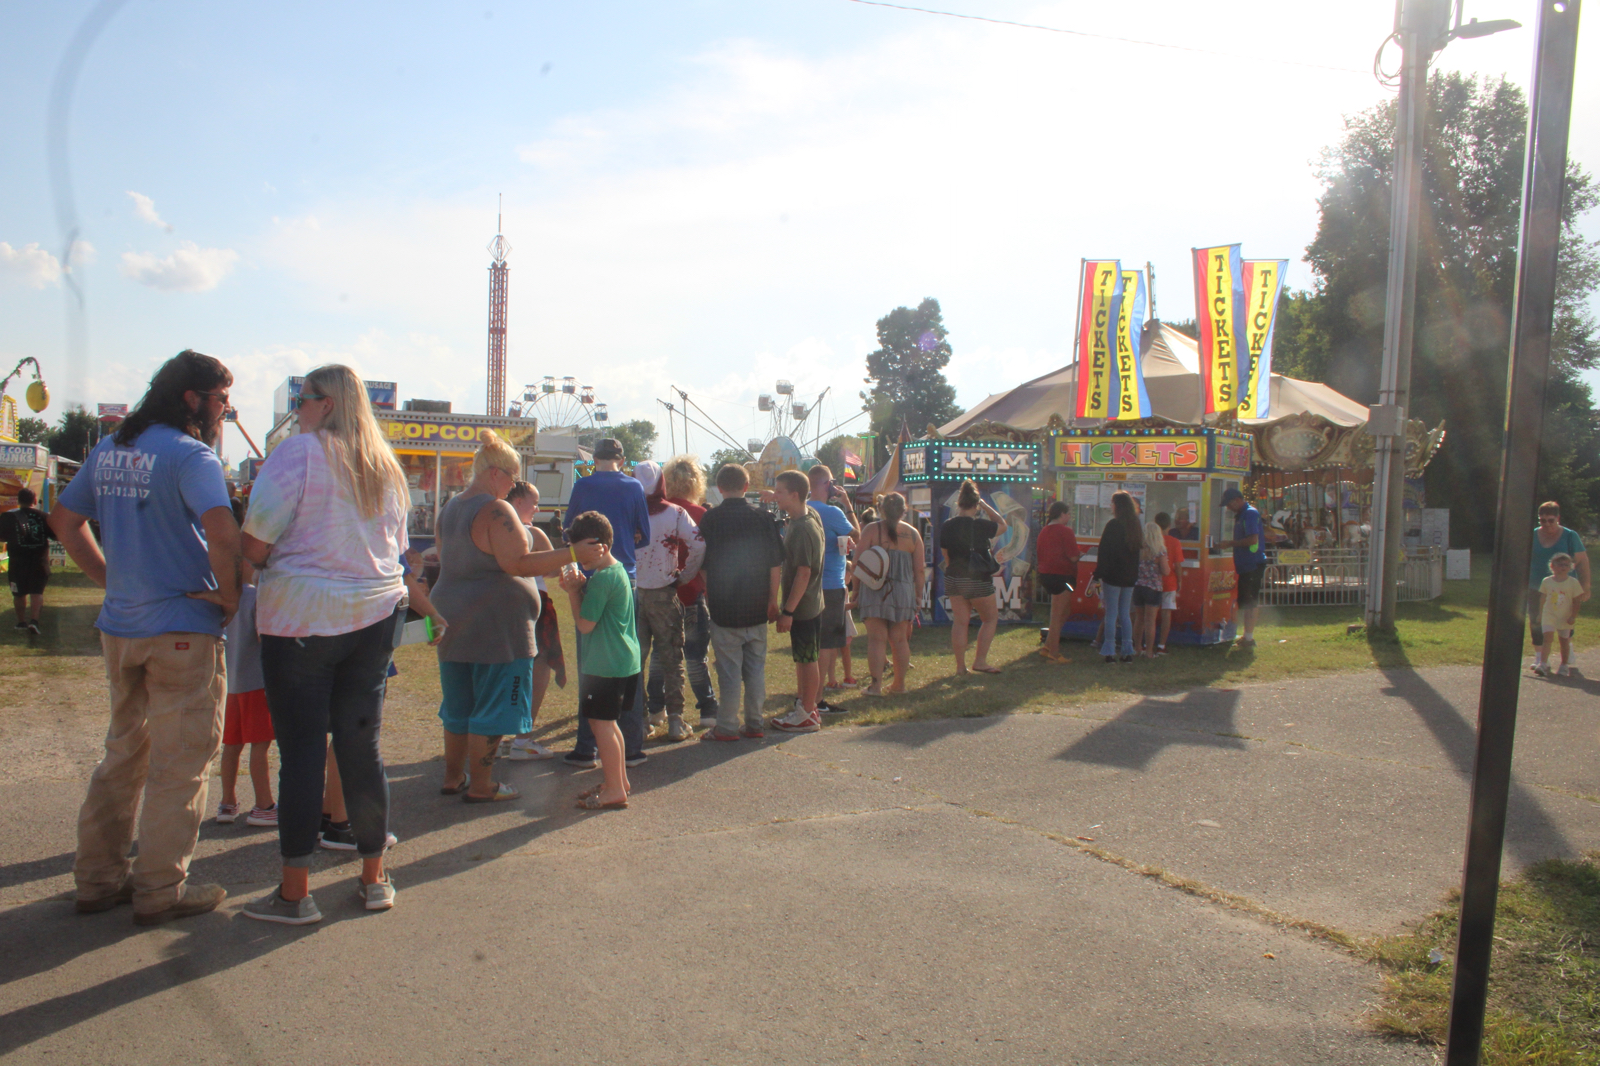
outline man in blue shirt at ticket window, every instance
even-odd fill
[[[1235,517],[1233,538],[1218,541],[1217,548],[1232,548],[1237,580],[1237,622],[1241,633],[1237,642],[1239,647],[1251,647],[1255,645],[1254,634],[1264,564],[1262,550],[1262,525],[1259,511],[1247,503],[1239,489],[1230,487],[1223,493],[1222,503]]]

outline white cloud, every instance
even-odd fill
[[[60,280],[62,267],[56,257],[37,243],[33,243],[14,249],[9,243],[0,242],[0,274],[34,289],[41,289]]]
[[[31,288],[40,289],[60,281],[63,271],[59,260],[49,251],[36,242],[15,249],[6,242],[0,242],[0,277],[8,277]],[[72,248],[72,266],[79,267],[92,264],[95,259],[95,250],[89,242],[78,240]]]
[[[192,241],[182,241],[177,251],[161,259],[154,253],[123,253],[120,269],[124,275],[137,282],[163,291],[201,292],[213,289],[232,271],[239,258],[238,253],[230,249],[201,248]]]
[[[162,219],[157,212],[150,197],[135,191],[130,190],[126,193],[134,201],[134,213],[139,219],[163,228],[167,232],[173,232],[173,226]]]

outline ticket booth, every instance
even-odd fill
[[[1251,442],[1247,436],[1204,427],[1176,426],[1160,428],[1069,430],[1055,432],[1050,441],[1056,496],[1071,505],[1074,532],[1085,551],[1063,634],[1092,640],[1104,616],[1100,599],[1086,594],[1096,565],[1100,533],[1112,516],[1111,496],[1118,490],[1128,491],[1139,505],[1142,523],[1163,512],[1173,517],[1172,534],[1183,542],[1177,602],[1169,642],[1212,644],[1233,639],[1236,579],[1230,550],[1212,550],[1209,546],[1231,536],[1233,517],[1220,503],[1228,488],[1239,488],[1250,470]],[[1191,530],[1180,534],[1181,514],[1187,514]]]
[[[944,521],[957,515],[956,495],[963,480],[974,480],[984,500],[1002,516],[1001,528],[991,545],[1000,569],[994,578],[1000,622],[1031,622],[1034,579],[1030,544],[1034,533],[1033,493],[1043,471],[1038,443],[972,441],[941,439],[906,443],[901,449],[901,481],[909,487],[912,502],[925,493],[929,526],[924,532],[928,576],[921,602],[923,623],[947,625],[950,619],[938,541]]]

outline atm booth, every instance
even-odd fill
[[[992,542],[992,551],[1001,568],[994,578],[1000,622],[1031,622],[1034,584],[1031,545],[1037,523],[1034,493],[1043,473],[1039,444],[1027,442],[938,439],[902,444],[900,451],[900,481],[909,487],[908,497],[927,492],[929,528],[924,531],[927,574],[919,602],[923,624],[949,624],[950,618],[938,543],[944,521],[956,515],[956,495],[963,480],[974,480],[983,498],[1003,517],[1002,528]]]
[[[1208,644],[1233,640],[1236,580],[1231,549],[1213,550],[1208,546],[1231,537],[1234,517],[1220,503],[1226,489],[1239,488],[1251,469],[1251,438],[1242,434],[1197,425],[1123,429],[1057,430],[1050,439],[1056,497],[1070,505],[1074,532],[1084,552],[1063,635],[1092,640],[1104,617],[1101,601],[1087,592],[1096,564],[1100,532],[1112,516],[1111,497],[1118,490],[1128,491],[1140,506],[1141,521],[1152,521],[1157,513],[1166,512],[1174,518],[1174,536],[1180,511],[1187,511],[1196,529],[1183,543],[1178,593],[1169,642]]]

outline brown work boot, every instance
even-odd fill
[[[221,885],[186,883],[182,897],[178,901],[164,910],[148,913],[134,913],[134,923],[143,926],[151,926],[212,911],[226,898],[227,893]]]
[[[134,891],[131,881],[125,880],[120,889],[113,894],[94,898],[76,898],[75,905],[78,913],[99,913],[113,909],[117,906],[131,903]]]

